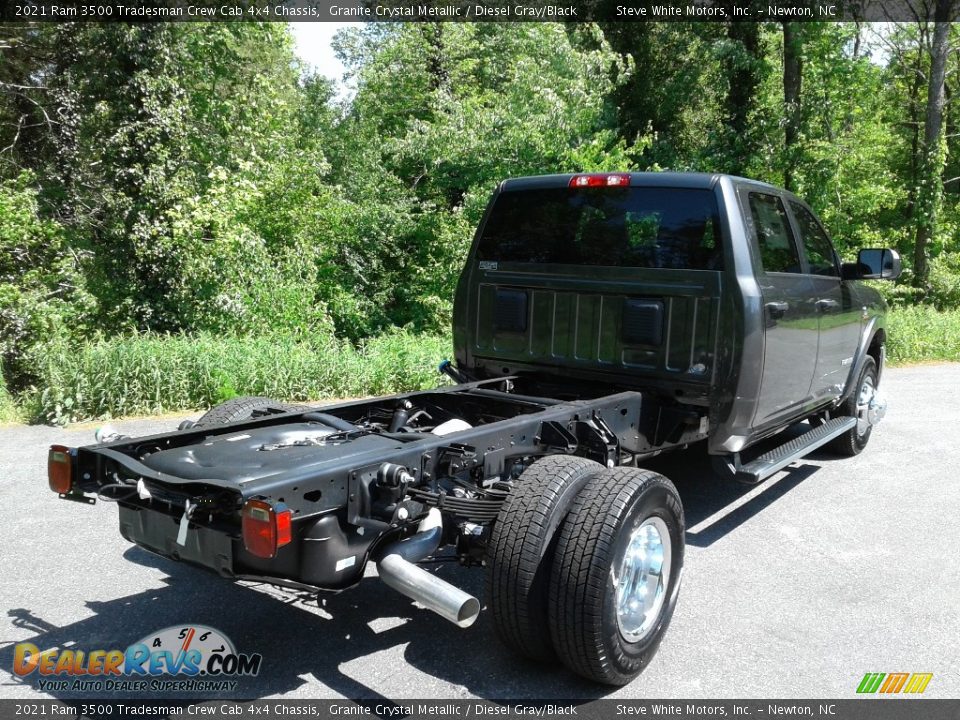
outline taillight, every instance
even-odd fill
[[[577,175],[573,176],[569,182],[569,187],[573,188],[594,187],[625,187],[630,185],[630,175],[626,173],[596,173],[592,174]]]
[[[51,490],[60,494],[69,493],[72,487],[72,460],[70,448],[60,445],[51,445],[48,454],[48,483]]]
[[[291,529],[292,512],[281,503],[275,507],[263,500],[250,499],[245,503],[242,513],[242,533],[244,545],[248,552],[256,556],[269,559],[275,556],[279,548],[290,543],[292,538]]]

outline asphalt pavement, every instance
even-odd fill
[[[685,573],[676,615],[656,658],[636,681],[621,689],[596,687],[557,667],[543,667],[514,658],[496,639],[486,610],[472,628],[461,630],[409,601],[370,576],[354,590],[328,598],[321,608],[313,597],[271,587],[236,583],[150,554],[126,542],[118,533],[116,509],[106,502],[91,506],[61,501],[46,488],[47,446],[92,444],[94,424],[70,427],[0,426],[0,509],[3,513],[1,606],[6,609],[0,649],[0,698],[79,697],[67,690],[39,691],[36,677],[18,678],[12,674],[14,643],[30,642],[42,649],[118,649],[165,627],[198,623],[222,630],[242,652],[263,654],[260,675],[244,679],[231,697],[438,699],[497,698],[852,698],[864,672],[933,672],[925,697],[960,698],[960,439],[960,364],[888,369],[882,383],[891,407],[863,455],[847,460],[820,451],[753,489],[713,478],[705,454],[694,450],[662,459],[655,468],[675,480],[683,499],[688,527]],[[483,597],[483,571],[440,563],[437,574]],[[176,429],[178,417],[116,422],[125,434],[142,435]]]

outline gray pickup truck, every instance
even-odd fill
[[[381,581],[464,628],[480,613],[480,601],[416,564],[446,548],[446,556],[487,568],[487,605],[499,637],[517,652],[539,661],[558,658],[574,672],[600,683],[626,684],[646,667],[667,629],[680,589],[684,552],[684,518],[680,498],[669,479],[641,467],[654,455],[703,442],[722,476],[756,483],[826,443],[844,456],[860,453],[886,409],[878,391],[886,336],[884,302],[859,280],[897,277],[901,261],[893,250],[861,250],[856,263],[841,263],[821,224],[802,200],[770,185],[721,174],[605,173],[507,179],[495,192],[477,232],[456,292],[454,319],[455,362],[440,367],[455,382],[433,390],[330,405],[319,409],[260,398],[236,398],[169,433],[139,438],[112,436],[91,447],[49,449],[49,486],[65,500],[117,502],[121,535],[153,553],[207,568],[229,579],[252,579],[312,592],[337,592],[358,584],[372,562]],[[806,431],[761,454],[755,444],[805,420]]]

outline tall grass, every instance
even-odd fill
[[[13,399],[7,390],[1,373],[0,376],[0,423],[4,423],[15,422],[21,419],[20,412]]]
[[[890,361],[894,363],[905,363],[923,361],[960,361],[960,310],[952,310],[939,312],[927,307],[914,306],[892,309],[888,317],[887,340],[887,350]]]
[[[26,416],[43,422],[66,422],[210,407],[236,395],[261,395],[292,401],[376,395],[435,387],[441,380],[436,371],[438,361],[452,354],[450,337],[393,332],[371,340],[359,348],[323,335],[304,341],[285,336],[246,337],[137,335],[99,340],[79,346],[53,344],[38,350],[32,362],[39,376],[39,389],[20,398],[20,409],[0,382],[0,422],[12,422]],[[895,364],[935,360],[960,361],[960,310],[941,312],[921,307],[891,309],[888,321],[888,358]]]
[[[296,401],[334,397],[366,396],[434,387],[442,380],[435,369],[440,360],[451,355],[450,338],[395,332],[373,339],[360,348],[325,337],[307,341],[284,337],[219,337],[207,334],[192,336],[142,335],[104,339],[78,347],[58,345],[48,347],[33,361],[40,375],[40,389],[27,400],[30,413],[35,419],[50,422],[64,422],[208,407],[236,395],[260,395]]]

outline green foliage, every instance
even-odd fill
[[[894,215],[906,197],[905,189],[891,168],[890,149],[897,146],[897,138],[884,102],[884,80],[882,70],[865,57],[850,57],[850,46],[857,28],[827,22],[809,42],[806,52],[817,62],[809,62],[804,79],[807,100],[805,141],[799,166],[795,170],[796,192],[811,203],[829,229],[841,254],[856,248],[895,245],[898,238],[892,236],[899,224]]]
[[[290,139],[300,131],[296,115],[298,92],[289,37],[284,27],[268,23],[254,26],[181,24],[132,26],[110,25],[78,27],[67,41],[71,62],[62,82],[76,94],[80,107],[69,128],[72,173],[63,190],[76,202],[95,208],[100,218],[90,235],[95,259],[91,269],[107,329],[248,331],[265,327],[289,329],[304,323],[310,326],[326,324],[324,305],[316,302],[309,274],[301,261],[302,237],[281,238],[283,213],[274,218],[277,193],[311,178]],[[302,187],[296,187],[291,201],[303,198]]]
[[[757,61],[757,67],[742,43],[729,38],[720,23],[611,23],[602,25],[605,39],[620,56],[620,62],[611,68],[617,84],[607,92],[616,110],[615,132],[626,142],[629,155],[637,168],[710,171],[733,169],[734,153],[724,143],[737,133],[727,132],[719,117],[724,111],[727,90],[740,86],[745,78],[734,81],[727,78],[721,65],[763,73],[762,62]]]
[[[908,281],[895,284],[884,281],[870,283],[874,288],[879,291],[890,305],[899,308],[917,305],[941,311],[945,311],[960,308],[960,253],[943,253],[931,260],[930,265],[929,285],[925,288],[916,288]]]
[[[287,28],[281,23],[0,24],[0,341],[5,386],[44,417],[60,419],[203,406],[248,391],[291,398],[387,391],[408,386],[404,374],[437,348],[432,340],[420,351],[411,337],[437,337],[449,332],[453,292],[467,249],[491,191],[505,177],[549,172],[660,169],[736,172],[782,185],[786,177],[819,213],[846,260],[862,247],[898,246],[908,267],[901,284],[880,286],[897,309],[920,302],[945,311],[960,306],[960,186],[960,103],[947,102],[944,139],[931,158],[922,149],[931,26],[914,23],[870,27],[846,23],[804,23],[791,26],[803,74],[797,115],[784,108],[783,23],[611,23],[607,24],[497,23],[375,23],[341,32],[335,42],[351,77],[351,96],[341,99],[327,80],[301,72]],[[890,340],[905,359],[932,353],[951,325],[946,319],[926,324],[901,308],[894,314],[910,341]],[[911,272],[918,227],[929,231],[929,279],[919,289]],[[949,55],[947,97],[960,94],[960,55]],[[11,403],[6,389],[0,395],[0,417]],[[787,149],[785,126],[797,131]],[[871,56],[871,41],[885,51]]]
[[[16,422],[21,419],[21,413],[7,389],[0,372],[0,424]]]
[[[924,361],[960,361],[960,310],[955,309],[942,312],[919,306],[892,309],[888,318],[887,347],[888,355],[892,363],[906,363]]]
[[[374,25],[340,34],[339,51],[356,79],[356,94],[329,147],[330,181],[342,189],[343,205],[328,273],[328,302],[339,332],[355,339],[397,324],[434,332],[448,327],[456,278],[485,201],[500,179],[511,176],[542,173],[547,170],[624,169],[629,158],[610,128],[604,96],[612,87],[610,72],[617,60],[594,27],[566,29],[551,24],[444,24]]]
[[[39,218],[37,194],[32,173],[24,172],[12,180],[0,181],[0,366],[5,367],[9,376],[22,384],[29,376],[22,357],[29,347],[65,336],[84,326],[92,303],[84,290],[84,282],[80,269],[81,256],[69,248],[65,240],[63,228],[55,221]]]
[[[299,338],[283,335],[255,337],[226,337],[203,333],[190,337],[145,334],[102,339],[77,347],[64,343],[52,343],[35,360],[41,383],[26,403],[34,418],[56,423],[209,407],[237,395],[259,395],[294,401],[391,393],[435,387],[440,379],[436,369],[438,362],[451,354],[449,337],[415,335],[396,330],[359,347],[324,336]]]

